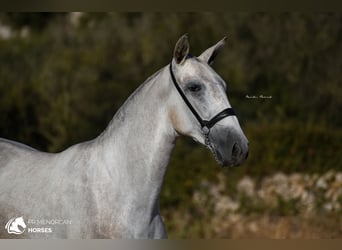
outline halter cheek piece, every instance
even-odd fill
[[[172,64],[170,63],[169,67],[172,80],[174,84],[174,85],[184,101],[187,105],[200,124],[202,129],[202,133],[205,135],[206,139],[205,143],[207,144],[205,145],[212,146],[210,145],[209,136],[210,130],[216,123],[225,118],[229,116],[236,116],[236,115],[233,109],[231,108],[224,109],[224,110],[220,112],[211,119],[209,121],[207,120],[203,120],[200,116],[196,111],[187,98],[177,82],[172,70]]]

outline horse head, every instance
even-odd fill
[[[174,50],[173,59],[170,65],[170,73],[172,81],[175,86],[173,90],[174,95],[172,109],[171,121],[174,127],[177,132],[191,137],[195,140],[205,145],[210,149],[218,163],[223,166],[233,166],[242,164],[248,155],[248,141],[241,128],[235,113],[231,106],[226,93],[227,86],[224,80],[214,71],[210,65],[225,42],[225,38],[203,52],[200,56],[196,57],[189,54],[189,44],[187,35],[183,35],[177,42]]]

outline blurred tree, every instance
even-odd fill
[[[15,12],[7,12],[9,13],[4,13],[0,14],[0,18],[3,23],[8,25],[14,29],[19,30],[23,28],[28,27],[32,30],[35,31],[40,31],[46,27],[54,18],[61,16],[65,16],[68,14],[64,13],[50,13],[46,12],[34,13],[25,12],[27,13]]]

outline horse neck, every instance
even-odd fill
[[[146,201],[150,199],[152,203],[158,199],[164,176],[176,138],[176,133],[168,119],[167,101],[170,78],[166,67],[148,79],[127,100],[114,117],[107,128],[97,140],[104,155],[108,173],[119,181],[124,192],[129,192],[138,194],[140,198]]]

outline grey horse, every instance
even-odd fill
[[[217,53],[224,43],[225,38],[206,50],[198,57],[190,56],[188,37],[184,34],[176,44],[171,62],[146,80],[123,104],[103,133],[93,140],[74,145],[59,153],[49,153],[41,152],[23,144],[0,138],[0,238],[11,238],[5,230],[5,225],[11,218],[22,216],[25,220],[27,227],[24,233],[12,237],[37,238],[167,238],[159,207],[159,197],[167,166],[178,135],[185,135],[206,146],[211,150],[218,163],[224,166],[240,165],[248,156],[248,142],[231,107],[226,94],[226,84],[210,65]],[[66,220],[71,223],[62,224]]]

